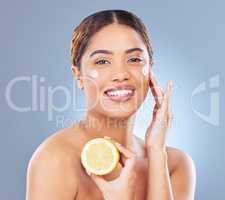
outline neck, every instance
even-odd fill
[[[84,129],[90,139],[91,138],[102,137],[107,136],[121,144],[126,147],[130,147],[130,150],[133,145],[133,135],[132,135],[135,118],[135,114],[127,118],[111,118],[107,116],[105,116],[94,114],[90,112],[87,112],[85,116],[84,120],[81,121],[82,128]]]

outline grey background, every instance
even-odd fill
[[[62,86],[71,91],[75,88],[75,108],[83,108],[83,93],[77,89],[70,72],[69,44],[73,28],[86,16],[99,10],[116,8],[129,10],[134,12],[144,21],[150,32],[155,52],[155,73],[158,78],[158,82],[164,87],[169,78],[174,80],[173,108],[175,115],[174,123],[167,144],[180,148],[191,155],[197,167],[197,179],[196,200],[225,200],[225,180],[224,113],[223,99],[224,91],[224,37],[225,33],[224,20],[225,16],[224,11],[225,3],[221,1],[194,0],[184,1],[179,0],[169,1],[162,0],[152,1],[118,1],[112,0],[80,1],[46,1],[22,0],[20,1],[1,1],[0,10],[0,77],[0,107],[1,132],[0,149],[0,200],[21,200],[25,198],[26,172],[27,165],[33,152],[43,140],[64,126],[69,125],[71,120],[76,121],[82,117],[83,111],[75,111],[71,105],[62,112],[54,112],[52,121],[48,120],[49,112],[45,103],[43,112],[37,107],[37,111],[19,112],[12,109],[7,102],[5,95],[9,82],[17,77],[43,77],[44,82],[38,82],[37,89],[43,88],[45,95],[45,100],[49,101],[47,89],[53,87]],[[32,83],[23,81],[13,87],[11,95],[13,102],[20,106],[31,105],[32,101],[31,94]],[[139,115],[135,128],[135,134],[143,137],[151,112],[151,96]],[[210,100],[210,94],[216,94],[220,101],[219,111],[214,114],[219,117],[218,125],[214,125],[195,114],[194,110],[209,116],[210,110],[214,113],[217,102]],[[65,105],[66,99],[64,93],[59,91],[54,95],[53,102],[58,107]],[[192,97],[192,93],[204,81],[208,89]],[[209,79],[217,76],[219,87],[209,88]],[[37,102],[40,96],[38,93]]]

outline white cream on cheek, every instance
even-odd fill
[[[95,79],[99,77],[99,75],[98,71],[97,71],[93,69],[88,69],[86,72],[87,76],[88,76]]]

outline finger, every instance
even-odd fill
[[[172,94],[172,81],[168,81],[167,86],[162,102],[160,109],[159,109],[157,114],[155,114],[159,116],[157,117],[162,117],[163,114],[165,116],[167,112],[168,114],[168,108],[170,101],[171,100],[169,100]]]
[[[168,124],[168,129],[170,129],[172,124],[172,121],[174,117],[174,115],[171,111],[168,115],[168,120],[167,118]]]
[[[160,132],[163,134],[158,135],[160,145],[165,143],[165,139],[167,135],[168,130],[171,125],[172,117],[172,112],[169,112],[169,105],[171,100],[170,100],[172,92],[172,81],[169,81],[167,84],[167,89],[166,87],[164,98],[162,103],[160,109],[158,109],[156,115],[155,120],[152,126],[157,128],[161,128],[165,131]]]
[[[115,144],[118,149],[122,154],[124,156],[127,158],[132,158],[136,156],[135,153],[134,153],[126,148],[124,146],[117,142],[115,142]]]
[[[171,80],[170,86],[171,85],[170,87],[168,101],[168,103],[167,110],[168,108],[167,113],[169,113],[170,116],[169,117],[173,118],[172,107],[172,91],[173,87],[172,89],[173,85]]]
[[[158,107],[160,107],[163,97],[164,93],[163,95],[162,88],[159,86],[154,85],[156,84],[151,84],[150,87],[151,91],[156,102]]]
[[[121,177],[125,178],[125,180],[130,179],[133,175],[135,171],[135,167],[137,162],[137,158],[136,156],[131,158],[130,158],[125,161],[125,164],[123,168],[122,169],[121,173]]]
[[[126,159],[130,159],[136,156],[136,154],[131,151],[130,150],[126,148],[122,145],[116,141],[107,136],[104,136],[105,139],[108,139],[112,141],[115,145],[121,154],[123,156],[120,156],[120,160],[123,166],[125,166]]]
[[[158,106],[160,105],[163,97],[163,93],[162,89],[158,84],[154,75],[152,71],[150,69],[150,72],[149,85],[152,93]]]
[[[167,110],[168,108],[167,112],[168,114],[167,113],[168,128],[172,127],[171,126],[172,121],[174,117],[174,115],[172,111],[172,84],[169,92],[168,103]]]
[[[132,173],[135,166],[136,161],[137,157],[136,154],[122,146],[121,144],[117,143],[115,144],[117,145],[119,150],[126,159],[124,164],[124,167],[121,173],[121,176],[125,176],[125,178],[130,177],[131,172]]]
[[[171,103],[172,101],[172,91],[173,83],[171,79],[168,83],[169,85],[168,91],[167,96],[168,94],[167,99],[167,103],[166,110],[167,108],[167,113],[172,113]]]
[[[123,157],[125,156],[120,156],[119,161],[122,165],[124,168],[126,158]],[[115,144],[118,150],[119,150],[116,144],[117,142],[108,136],[104,136],[104,138],[109,140]]]
[[[126,163],[127,163],[127,159],[130,159],[136,155],[128,149],[123,146],[117,142],[115,142],[115,144],[117,148],[121,154],[120,159],[121,162],[123,167],[125,167]]]
[[[158,107],[156,103],[153,110],[153,121],[155,119],[158,109]]]

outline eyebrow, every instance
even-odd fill
[[[113,54],[113,52],[108,50],[95,50],[95,51],[91,53],[89,57],[91,57],[95,55],[96,54]],[[132,48],[125,51],[126,54],[136,51],[143,52],[143,49],[139,48]]]

